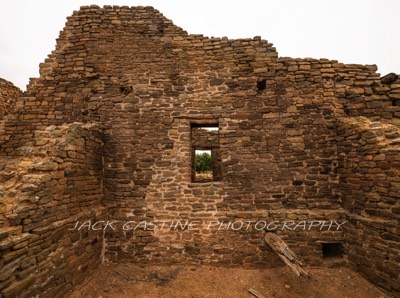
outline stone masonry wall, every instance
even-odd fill
[[[2,157],[0,164],[1,173],[0,178],[0,288],[0,297],[32,297],[36,295],[43,297],[62,297],[65,292],[82,281],[101,262],[103,250],[103,232],[84,229],[72,231],[67,230],[74,226],[76,221],[100,219],[103,211],[100,205],[102,194],[101,182],[102,166],[101,158],[102,142],[100,131],[93,124],[85,125],[75,123],[58,127],[50,126],[43,131],[35,131],[34,147],[20,147],[23,158]]]
[[[347,132],[339,120],[361,115],[385,125],[398,124],[400,108],[397,101],[399,87],[397,75],[381,78],[373,65],[349,65],[326,59],[296,59],[280,57],[271,43],[258,37],[237,40],[189,35],[151,7],[85,6],[70,16],[53,52],[40,66],[40,77],[31,81],[27,91],[16,103],[15,111],[7,117],[4,136],[0,140],[0,156],[6,160],[17,160],[19,168],[24,169],[20,162],[31,158],[28,148],[43,146],[37,139],[47,129],[59,131],[71,127],[86,133],[78,138],[86,145],[73,147],[79,153],[60,157],[67,149],[62,146],[56,155],[65,170],[46,182],[62,186],[44,188],[59,199],[48,204],[65,208],[65,218],[71,218],[70,208],[99,211],[80,215],[79,220],[93,220],[99,218],[115,221],[118,228],[99,232],[92,231],[80,237],[55,236],[51,248],[60,251],[59,240],[78,247],[68,259],[56,258],[61,271],[44,262],[38,270],[44,276],[50,272],[55,278],[49,282],[48,291],[64,291],[75,284],[68,276],[84,276],[101,260],[130,262],[204,264],[231,266],[275,266],[281,263],[263,241],[264,230],[238,225],[242,222],[272,222],[352,219],[363,206],[346,184],[358,169],[350,170],[344,160],[356,158],[357,151],[348,150]],[[359,266],[370,256],[367,244],[363,254],[356,255],[353,235],[367,230],[353,221],[346,229],[353,234],[348,236],[341,230],[277,231],[308,264],[323,265],[321,242],[344,243],[350,261],[373,278],[387,276],[384,281],[393,282],[393,275],[388,276],[377,265],[370,274]],[[220,180],[198,184],[192,180],[193,145],[197,142],[193,127],[200,123],[218,125],[218,140],[213,137],[204,141],[219,144]],[[33,282],[33,277],[15,275],[19,263],[10,266],[0,287],[4,296],[14,294],[13,288]],[[397,196],[390,191],[384,196],[375,198],[378,209],[396,217]],[[14,212],[17,222],[7,217],[3,226],[31,231],[29,220],[18,221],[18,212]],[[381,242],[388,255],[392,250],[392,243],[385,232]],[[196,223],[194,229],[176,226],[187,221]],[[227,225],[239,221],[233,229],[219,229],[217,224]],[[141,224],[135,229],[135,223],[151,223],[151,229]],[[72,219],[61,226],[71,228]],[[96,123],[101,132],[92,127],[90,123]],[[51,215],[36,213],[38,218]],[[129,221],[131,229],[122,228]],[[389,235],[395,235],[397,230],[389,230]],[[31,291],[44,291],[45,286]],[[30,212],[29,207],[20,212]],[[359,173],[365,175],[381,173]]]
[[[344,227],[345,247],[346,253],[352,267],[359,271],[367,278],[388,291],[396,298],[400,293],[400,249],[399,245],[400,237],[399,221],[400,206],[400,129],[396,126],[373,122],[363,117],[356,118],[340,119],[338,130],[338,146],[340,165],[339,175],[342,192],[342,206],[350,212],[347,216],[349,224]]]
[[[182,262],[233,265],[274,265],[276,257],[266,246],[262,238],[262,231],[210,231],[204,228],[209,221],[234,221],[296,218],[303,219],[323,218],[325,214],[337,217],[329,211],[338,209],[337,194],[334,118],[334,84],[320,75],[330,62],[325,60],[277,58],[277,53],[270,43],[259,38],[235,40],[189,35],[151,8],[106,7],[102,9],[93,6],[83,8],[70,17],[54,51],[41,67],[41,78],[32,81],[6,126],[7,139],[1,147],[5,154],[14,156],[20,153],[15,148],[32,145],[35,130],[74,121],[90,122],[99,121],[104,128],[104,199],[102,203],[109,211],[110,219],[123,221],[172,221],[199,220],[202,227],[198,232],[178,231],[106,231],[107,245],[105,256],[111,260],[129,260],[139,262]],[[222,180],[218,183],[198,184],[191,182],[191,123],[209,120],[219,125]],[[310,246],[312,250],[302,249],[304,258],[314,258],[318,237],[315,231],[315,237],[298,237],[293,246],[299,249]],[[331,239],[337,241],[339,237],[332,233]]]
[[[11,113],[14,108],[15,102],[16,102],[18,97],[22,94],[22,91],[17,87],[12,84],[12,83],[0,78],[0,121],[2,121],[4,117],[5,116]]]
[[[381,78],[374,71],[377,69],[372,66],[361,68],[359,66],[349,65],[347,68],[348,72],[335,74],[333,80],[336,87],[336,91],[337,101],[343,105],[344,112],[349,116],[360,116],[367,117],[374,121],[389,123],[396,125],[400,125],[400,81],[398,75],[391,73]]]

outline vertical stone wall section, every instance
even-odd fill
[[[342,206],[349,212],[347,216],[349,224],[344,227],[345,247],[346,253],[352,267],[359,271],[368,279],[391,293],[396,298],[400,293],[399,273],[400,269],[400,231],[398,223],[400,212],[400,130],[398,126],[374,122],[364,117],[339,119],[338,134],[338,148],[340,165],[339,170]]]
[[[22,93],[22,91],[11,83],[3,79],[0,79],[0,121],[4,120],[4,116],[6,116],[12,112],[14,108],[16,102],[19,97]]]
[[[94,231],[88,228],[72,231],[67,230],[74,227],[76,222],[93,221],[101,219],[104,212],[100,204],[102,197],[102,136],[100,130],[93,124],[84,125],[76,123],[58,127],[50,126],[43,131],[35,131],[34,147],[21,147],[23,158],[1,157],[0,166],[0,292],[2,297],[23,297],[39,295],[43,297],[62,297],[64,293],[81,282],[102,261],[103,241],[103,231]]]

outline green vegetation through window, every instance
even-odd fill
[[[195,179],[196,181],[203,180],[213,180],[212,158],[212,154],[211,150],[195,150]]]

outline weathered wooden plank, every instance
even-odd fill
[[[249,291],[247,292],[249,292],[255,296],[255,297],[260,298],[266,298],[266,297],[255,290],[251,288],[247,290]]]
[[[277,234],[269,232],[271,233],[266,233],[265,238],[266,243],[270,246],[287,265],[294,271],[297,276],[302,276],[308,280],[311,278],[311,274],[306,271],[302,268],[303,264],[297,256]]]

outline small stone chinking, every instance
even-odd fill
[[[57,41],[56,48],[40,66],[40,77],[31,80],[25,93],[0,79],[0,297],[62,297],[89,276],[102,261],[168,264],[174,263],[253,267],[273,267],[281,264],[278,257],[264,242],[263,230],[239,224],[245,222],[301,223],[310,221],[345,222],[340,229],[280,229],[275,232],[309,265],[325,265],[321,243],[341,243],[346,264],[392,295],[399,296],[400,186],[400,81],[396,73],[380,77],[375,65],[344,64],[330,59],[296,59],[280,57],[271,43],[258,37],[243,39],[213,38],[188,34],[152,7],[85,6],[71,15]],[[193,180],[193,151],[212,148],[215,169],[213,180],[202,182]],[[122,229],[118,222],[196,222],[196,228],[154,228]],[[77,222],[108,222],[115,221],[115,229],[74,228]],[[208,222],[237,223],[234,229],[223,228]],[[209,126],[217,128],[217,132],[206,131]]]

